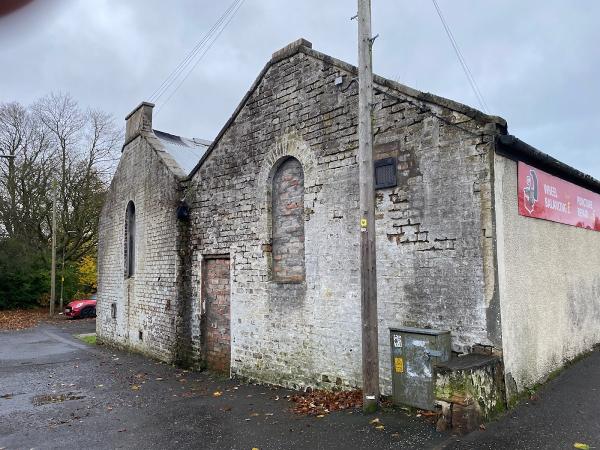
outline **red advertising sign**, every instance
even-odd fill
[[[537,169],[522,162],[518,162],[518,197],[519,215],[537,218],[593,230],[600,231],[600,195]]]

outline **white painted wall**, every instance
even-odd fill
[[[523,217],[518,214],[517,189],[517,162],[496,155],[494,160],[495,170],[495,208],[496,214],[498,273],[502,324],[502,337],[508,394],[512,395],[542,380],[551,372],[600,341],[600,233],[544,220]]]

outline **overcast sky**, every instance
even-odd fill
[[[600,130],[600,93],[598,76],[600,67],[600,1],[511,0],[483,1],[470,0],[438,0],[491,112],[508,120],[510,134],[600,179],[600,156],[596,133]],[[69,92],[80,104],[105,110],[121,121],[141,100],[147,100],[226,9],[232,0],[35,0],[20,11],[0,19],[0,102],[17,101],[27,104],[52,91]],[[301,36],[313,42],[313,48],[356,65],[356,21],[349,20],[356,10],[356,0],[246,0],[234,19],[168,103],[158,102],[153,127],[184,136],[214,139],[273,52]],[[373,0],[373,32],[380,35],[374,46],[374,72],[424,91],[430,92],[480,108],[430,0]]]

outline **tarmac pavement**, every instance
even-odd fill
[[[487,425],[485,430],[462,437],[436,432],[433,424],[397,408],[366,417],[360,410],[334,412],[322,418],[298,416],[289,411],[292,405],[286,397],[295,393],[289,390],[244,384],[208,373],[189,372],[133,354],[102,346],[91,346],[75,338],[74,334],[94,332],[93,320],[44,323],[32,329],[0,333],[0,449],[121,449],[295,449],[572,449],[575,442],[587,443],[592,448],[600,448],[600,350],[567,369],[538,392],[533,399],[510,411],[498,421]],[[379,431],[368,422],[377,416],[385,428]]]
[[[299,416],[289,411],[292,405],[285,396],[296,393],[288,390],[243,384],[208,373],[188,372],[133,354],[101,346],[90,346],[74,338],[72,334],[94,332],[94,322],[67,321],[42,324],[32,329],[0,333],[0,448],[13,449],[50,448],[73,449],[176,449],[194,448],[207,449],[325,449],[396,448],[417,449],[440,445],[449,435],[436,432],[434,425],[399,410],[394,410],[366,417],[360,410],[336,412],[321,418]],[[386,428],[378,430],[368,422],[377,416]]]

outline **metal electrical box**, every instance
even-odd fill
[[[427,410],[434,410],[434,387],[433,370],[434,364],[448,361],[451,355],[451,336],[449,331],[444,331],[428,329],[407,328],[390,328],[390,335],[392,375],[393,399],[395,403],[403,404]]]

